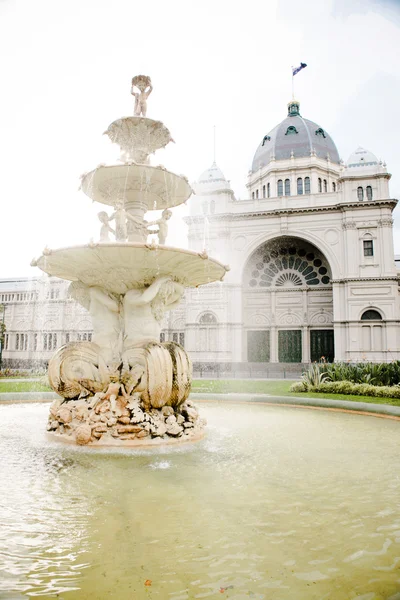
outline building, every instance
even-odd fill
[[[185,345],[195,364],[223,371],[234,369],[245,372],[253,365],[284,363],[305,363],[322,359],[352,361],[388,361],[400,358],[399,260],[395,262],[393,247],[392,212],[397,202],[389,196],[389,175],[385,165],[366,149],[358,148],[344,164],[331,137],[321,126],[301,116],[299,102],[291,101],[285,119],[260,140],[248,176],[248,199],[239,201],[216,163],[203,173],[194,185],[195,194],[189,201],[189,215],[186,219],[190,249],[199,252],[206,248],[207,254],[232,267],[223,282],[188,290],[181,306],[169,314],[162,333],[162,340],[172,339]],[[31,280],[0,281],[0,302],[6,306],[5,319],[7,331],[2,359],[10,366],[48,360],[55,348],[67,341],[91,338],[90,316],[67,296],[67,283],[53,278],[43,277]]]

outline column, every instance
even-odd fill
[[[310,361],[310,350],[309,331],[309,327],[305,324],[302,329],[302,362],[305,363],[309,363]]]
[[[273,325],[270,329],[270,362],[273,363],[277,363],[278,361],[278,344],[277,335],[278,337],[277,328]]]

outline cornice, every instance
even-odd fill
[[[345,212],[349,209],[353,209],[360,210],[366,208],[385,206],[389,206],[393,210],[397,204],[397,199],[380,199],[382,200],[358,201],[348,202],[330,205],[299,207],[292,207],[280,208],[269,210],[234,213],[224,213],[211,215],[207,215],[208,221],[230,221],[241,220],[245,218],[250,219],[255,219],[266,216],[283,215],[292,215],[322,212]],[[201,223],[205,220],[203,214],[194,216],[184,217],[184,222],[188,224]]]
[[[331,280],[331,284],[341,284],[353,282],[357,282],[378,281],[394,281],[398,282],[400,279],[400,275],[393,275],[395,276],[365,277],[353,277]]]
[[[338,183],[348,180],[356,180],[375,179],[384,178],[390,180],[392,176],[390,173],[384,172],[385,173],[353,174],[343,175],[338,178]]]

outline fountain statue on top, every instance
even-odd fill
[[[204,424],[192,402],[188,400],[191,384],[192,369],[190,359],[183,347],[173,342],[160,342],[161,323],[165,313],[178,305],[183,295],[185,286],[196,286],[222,279],[228,268],[203,253],[199,254],[165,245],[168,231],[167,223],[172,213],[169,209],[186,201],[192,192],[186,178],[167,171],[163,166],[150,166],[149,155],[173,141],[169,132],[162,122],[146,118],[147,100],[153,88],[149,77],[141,75],[132,78],[132,93],[135,97],[135,112],[133,117],[124,117],[112,122],[105,134],[120,147],[120,164],[102,165],[82,176],[81,189],[94,201],[113,207],[112,215],[103,210],[98,215],[101,225],[99,242],[53,250],[46,248],[41,257],[32,263],[47,273],[71,281],[69,292],[74,299],[89,311],[93,326],[93,341],[71,342],[56,351],[49,364],[48,374],[51,387],[62,397],[51,405],[48,430],[60,439],[83,445],[129,445],[197,439],[201,436]],[[152,221],[144,220],[145,212],[162,209],[162,216]],[[159,243],[147,243],[147,235],[156,233]]]

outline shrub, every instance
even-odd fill
[[[304,381],[298,381],[300,382],[296,382],[291,385],[289,391],[291,392],[300,393],[308,391],[308,387]]]
[[[377,386],[365,383],[364,384],[354,383],[347,381],[337,381],[335,382],[324,382],[317,386],[310,386],[306,391],[310,391],[319,393],[323,393],[366,396],[375,397],[400,398],[400,386],[397,385],[393,386]],[[297,391],[301,391],[299,388]]]
[[[319,364],[320,371],[326,374],[327,378],[332,381],[342,381],[344,380],[362,384],[362,383],[371,384],[378,386],[392,386],[400,383],[400,361],[396,361],[389,363],[345,363],[341,362],[330,364]]]

